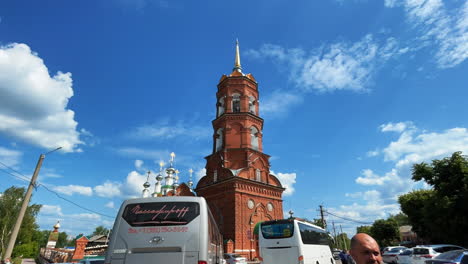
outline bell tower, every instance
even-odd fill
[[[251,74],[243,74],[240,59],[239,43],[236,41],[236,48],[234,68],[230,74],[222,76],[217,86],[216,101],[216,118],[212,121],[213,131],[213,146],[212,153],[206,157],[206,175],[200,179],[195,190],[198,195],[205,197],[228,245],[226,251],[228,253],[237,253],[252,259],[258,255],[257,240],[254,231],[257,224],[262,221],[278,219],[283,219],[282,196],[283,188],[279,180],[270,173],[269,155],[263,153],[263,125],[264,121],[260,116],[258,83]]]

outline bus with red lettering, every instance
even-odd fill
[[[157,197],[130,199],[123,202],[114,224],[110,241],[105,260],[106,264],[151,264],[155,263],[188,264],[221,264],[223,259],[223,240],[216,223],[204,198],[197,197],[171,196],[169,197]]]

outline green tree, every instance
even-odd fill
[[[370,231],[374,239],[378,242],[380,246],[385,246],[394,245],[398,243],[399,239],[399,235],[398,226],[397,222],[393,219],[389,219],[385,220],[384,219],[380,219],[375,221],[370,229]]]
[[[372,236],[371,231],[371,227],[373,226],[359,226],[356,228],[356,232],[359,233],[364,233],[368,234]]]
[[[429,239],[431,234],[430,229],[426,216],[427,214],[426,212],[432,207],[434,198],[434,190],[417,190],[406,194],[402,195],[398,198],[402,211],[407,215],[410,222],[412,226],[412,230],[417,233],[420,238]]]
[[[26,189],[13,186],[7,189],[0,198],[0,254],[2,258],[5,252],[12,231],[22,204]],[[36,223],[36,216],[42,205],[33,204],[28,206],[20,229],[16,241],[12,256],[35,257],[39,251],[39,245],[36,235],[36,231],[38,231],[38,226]]]
[[[390,213],[389,219],[392,219],[396,221],[398,226],[400,226],[409,225],[410,223],[407,215],[403,213],[397,213],[399,214],[391,215]]]
[[[325,227],[323,226],[325,226],[323,221],[321,220],[323,219],[313,219],[312,223],[315,225],[319,226],[323,228]]]
[[[56,248],[65,248],[63,247],[67,246],[68,242],[68,234],[65,232],[59,232],[58,239],[56,244]]]
[[[341,249],[350,249],[350,237],[349,239],[346,233],[341,233],[336,235],[336,242],[335,240],[336,246],[334,247]]]
[[[420,236],[429,240],[434,243],[450,243],[468,246],[468,239],[466,235],[468,232],[468,158],[460,152],[455,152],[449,157],[444,158],[440,160],[433,160],[431,164],[425,163],[413,164],[412,179],[416,181],[424,181],[432,187],[432,190],[424,192],[413,192],[408,195],[401,196],[399,200],[402,207],[404,213],[407,214],[414,229]],[[420,205],[416,209],[415,205]]]
[[[97,226],[94,231],[90,236],[91,237],[97,235],[108,235],[109,231],[109,229],[108,229],[103,226]]]

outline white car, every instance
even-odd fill
[[[394,264],[397,263],[397,256],[404,251],[408,249],[405,247],[395,247],[388,251],[387,251],[384,253],[382,255],[383,262],[388,263]]]
[[[399,264],[412,264],[412,255],[413,249],[408,249],[404,251],[403,252],[396,256],[396,262]]]
[[[226,264],[247,264],[246,259],[246,258],[241,256],[241,255],[230,253],[225,253],[224,256],[224,258],[226,262]]]
[[[432,259],[440,254],[449,251],[454,250],[465,249],[462,247],[453,245],[443,244],[441,245],[430,245],[418,246],[413,248],[412,260],[411,263],[414,264],[425,264],[425,261],[428,260]]]

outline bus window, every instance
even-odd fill
[[[288,238],[293,236],[294,228],[294,222],[289,221],[286,221],[282,222],[278,222],[270,224],[264,222],[261,226],[261,232],[264,238],[268,239]]]
[[[304,244],[325,245],[329,245],[329,238],[328,234],[324,231],[305,224],[299,222],[298,224],[300,231],[301,237]]]
[[[122,215],[123,219],[130,225],[134,227],[137,226],[150,226],[187,225],[200,214],[199,204],[195,202],[154,202],[152,203],[140,203],[127,205]]]

